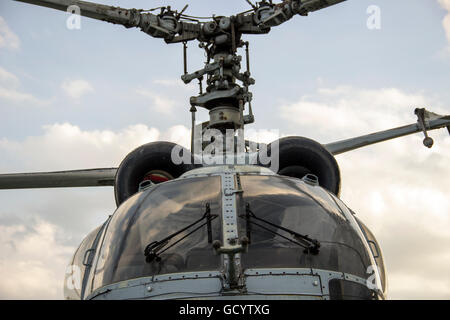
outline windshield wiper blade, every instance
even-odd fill
[[[287,228],[275,224],[262,218],[257,217],[250,209],[250,204],[246,203],[246,213],[245,218],[247,222],[247,237],[251,243],[251,223],[271,233],[279,236],[283,238],[304,248],[304,253],[310,253],[315,255],[319,253],[320,243],[318,240],[310,238],[308,235],[303,235],[296,232]],[[252,219],[260,221],[275,228],[279,229],[288,233],[295,239],[295,241],[280,234],[276,231],[266,227],[252,220]]]
[[[154,241],[147,245],[144,251],[144,254],[146,258],[146,262],[150,263],[154,260],[159,261],[161,260],[160,255],[201,228],[207,224],[208,231],[208,243],[212,243],[212,234],[211,221],[215,219],[218,216],[215,214],[211,215],[210,210],[210,206],[207,202],[205,212],[203,216],[194,222],[178,231],[159,241]],[[183,232],[194,226],[200,222],[206,219],[206,221],[176,241],[168,247],[163,250],[162,249],[168,245],[171,239]]]

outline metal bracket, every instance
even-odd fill
[[[219,240],[214,241],[213,246],[216,253],[223,255],[223,268],[224,290],[232,290],[244,287],[244,278],[240,260],[240,254],[247,251],[248,239],[245,237],[239,240],[238,235],[238,219],[236,203],[236,194],[243,192],[241,187],[239,175],[232,171],[226,171],[221,175],[222,191],[222,219],[223,245]]]
[[[240,93],[241,89],[239,86],[235,86],[230,89],[226,90],[221,90],[208,92],[198,96],[192,97],[190,99],[190,104],[193,105],[202,107],[206,107],[206,104],[210,101],[218,99],[222,99],[231,98],[236,96]]]
[[[192,80],[201,78],[204,74],[210,73],[216,70],[220,69],[220,65],[217,61],[213,63],[207,64],[204,68],[196,71],[192,73],[187,73],[187,72],[181,76],[182,81],[186,84],[190,83]]]
[[[417,116],[418,117],[418,121],[417,121],[420,128],[423,132],[425,136],[424,140],[423,141],[424,146],[430,148],[432,147],[434,142],[432,138],[428,136],[426,123],[425,122],[425,118],[428,116],[429,112],[424,108],[416,108],[414,112]]]

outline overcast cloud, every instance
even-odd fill
[[[94,89],[91,84],[87,81],[82,79],[70,80],[66,79],[62,84],[61,87],[66,94],[70,97],[76,99],[77,99],[88,93],[93,92],[94,92]]]
[[[447,39],[449,42],[450,44],[450,0],[438,0],[441,6],[446,10],[447,10],[447,14],[443,20],[443,22],[442,23],[446,33]]]
[[[18,49],[20,46],[20,41],[17,35],[10,29],[5,20],[3,17],[0,17],[0,48],[14,49]]]

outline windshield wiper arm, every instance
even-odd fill
[[[246,213],[245,218],[247,221],[247,237],[251,242],[251,224],[257,225],[259,227],[271,233],[279,236],[283,238],[304,248],[304,252],[314,254],[314,255],[319,253],[320,243],[318,240],[310,238],[308,235],[303,235],[296,232],[287,228],[275,224],[262,218],[257,217],[251,210],[249,205],[247,202],[246,207]],[[257,220],[288,233],[297,241],[295,241],[280,234],[274,230],[273,230],[251,220]]]
[[[160,261],[161,259],[159,255],[163,253],[198,230],[207,224],[208,232],[208,243],[212,243],[212,236],[211,221],[215,219],[218,215],[212,215],[210,212],[210,206],[207,202],[205,212],[202,217],[194,222],[178,231],[159,241],[154,241],[147,245],[144,251],[144,254],[146,258],[146,262],[151,263],[153,260]],[[168,247],[163,250],[162,249],[167,246],[171,239],[202,221],[202,220],[206,219],[206,222],[200,225],[193,230],[182,237]]]

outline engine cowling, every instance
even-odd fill
[[[340,189],[340,172],[338,164],[334,156],[319,143],[313,140],[303,137],[291,136],[282,138],[278,140],[278,152],[274,146],[274,142],[268,145],[267,152],[271,158],[278,157],[279,163],[278,174],[297,178],[302,178],[307,174],[313,174],[317,176],[319,180],[319,185],[336,195],[339,195]]]
[[[168,142],[160,141],[158,142],[153,142],[140,146],[128,154],[121,163],[116,173],[114,189],[116,204],[119,205],[132,195],[138,192],[140,183],[146,180],[150,180],[154,184],[177,178],[184,173],[195,168],[194,162],[190,151],[174,143]],[[171,157],[173,148],[178,147],[185,156],[185,160],[187,154],[191,159],[190,164],[183,163],[179,164],[175,164]]]

